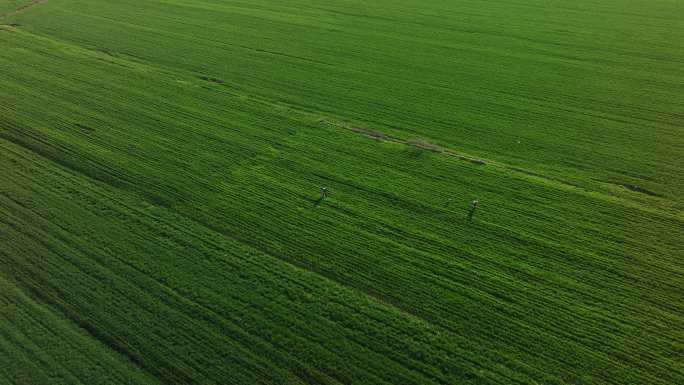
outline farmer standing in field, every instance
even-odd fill
[[[321,187],[321,197],[322,199],[327,197],[328,195],[328,188],[326,187]]]
[[[468,215],[468,221],[471,221],[474,214],[474,213],[479,206],[479,201],[477,200],[473,200],[470,204],[470,209]]]

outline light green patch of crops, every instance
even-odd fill
[[[8,15],[13,14],[18,11],[20,11],[24,9],[28,6],[35,2],[33,0],[0,0],[0,17],[4,17]]]

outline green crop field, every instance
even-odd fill
[[[250,384],[423,385],[511,384],[684,385],[684,4],[679,0],[235,0],[0,0],[0,384],[79,384]],[[468,221],[469,203],[476,198],[481,204]]]

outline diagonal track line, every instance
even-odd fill
[[[0,14],[0,20],[4,19],[8,17],[12,16],[27,10],[36,6],[44,3],[48,1],[49,0],[34,0],[12,11],[9,11],[2,14]]]

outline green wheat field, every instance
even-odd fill
[[[684,2],[675,0],[0,0],[0,385],[236,384],[425,385],[509,384],[684,385]],[[481,203],[468,221],[470,202]]]

